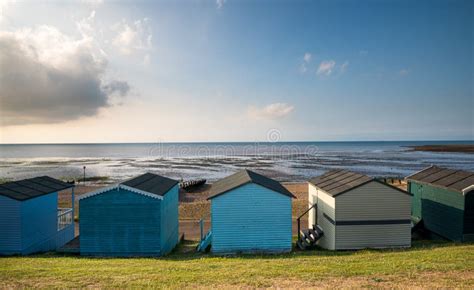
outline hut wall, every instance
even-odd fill
[[[263,187],[256,184],[250,183],[234,189],[211,200],[212,240],[212,252],[217,253],[260,252],[287,252],[291,250],[292,246],[292,207],[291,198]]]

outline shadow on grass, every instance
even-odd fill
[[[381,253],[413,252],[418,251],[429,251],[434,249],[447,247],[473,245],[474,242],[457,243],[455,242],[439,240],[425,240],[413,241],[411,248],[383,249],[367,249],[355,250],[333,251],[320,248],[304,251],[294,248],[291,253],[269,254],[258,253],[246,254],[222,255],[215,255],[211,253],[200,253],[196,252],[197,241],[183,240],[169,255],[162,257],[101,257],[81,256],[77,254],[50,252],[26,256],[29,258],[36,258],[73,257],[79,259],[97,260],[114,259],[157,259],[167,261],[188,261],[197,259],[228,258],[255,260],[256,259],[292,259],[296,257],[335,257],[356,255],[362,252]],[[16,256],[7,256],[11,258]]]

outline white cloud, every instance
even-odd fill
[[[341,74],[345,73],[349,65],[349,64],[348,60],[339,65],[333,60],[323,60],[319,65],[316,73],[320,76],[329,76],[335,73]]]
[[[292,113],[294,109],[294,106],[284,103],[274,103],[266,106],[262,108],[257,108],[259,107],[252,106],[248,108],[248,115],[253,118],[256,119],[277,119],[285,117]]]
[[[129,55],[137,51],[147,51],[152,49],[152,34],[150,22],[148,18],[143,18],[145,19],[135,21],[134,23],[129,24],[124,20],[121,22],[114,25],[112,29],[117,32],[117,36],[114,38],[112,43],[117,47],[122,54]]]
[[[42,123],[54,123],[77,119],[84,116],[96,115],[99,109],[110,105],[114,99],[126,95],[130,88],[127,82],[108,79],[106,73],[108,61],[94,47],[92,39],[88,37],[79,39],[75,39],[54,27],[42,25],[33,29],[29,28],[8,32],[0,32],[0,104],[1,125],[12,125]]]
[[[224,4],[228,1],[226,0],[216,0],[216,5],[218,10],[219,9],[223,8]]]
[[[323,75],[327,76],[331,75],[334,71],[336,64],[337,63],[333,60],[325,60],[321,62],[317,70],[317,75]]]
[[[401,76],[405,76],[409,74],[410,70],[406,68],[402,69],[399,71],[399,73]]]
[[[307,69],[307,64],[309,64],[311,62],[312,58],[312,54],[308,52],[306,52],[303,57],[303,60],[300,66],[300,72],[303,73],[307,72],[308,68]]]

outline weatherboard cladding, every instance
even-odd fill
[[[313,178],[309,184],[309,194],[317,195],[317,223],[323,228],[324,236],[317,242],[320,246],[329,249],[350,249],[396,247],[409,247],[411,243],[411,227],[410,223],[411,211],[411,196],[403,191],[363,175],[342,170],[333,170],[319,177]]]
[[[81,231],[80,240],[81,254],[86,255],[115,256],[160,256],[170,252],[176,245],[179,239],[178,222],[178,208],[179,190],[177,181],[151,173],[147,173],[105,190],[90,194],[85,198],[80,199],[80,227]]]
[[[414,181],[439,187],[444,188],[458,192],[463,192],[463,190],[469,187],[474,185],[474,173],[468,171],[451,169],[443,168],[435,166],[431,166],[406,178],[408,181]]]
[[[231,190],[246,184],[250,183],[254,183],[279,193],[290,197],[295,198],[296,197],[277,181],[254,172],[249,170],[242,170],[236,173],[219,180],[213,184],[211,190],[209,199],[214,198]]]
[[[212,239],[212,244],[211,251],[215,253],[262,252],[287,252],[291,250],[292,244],[292,210],[291,197],[254,183],[249,183],[233,189],[224,194],[214,197],[211,201]]]
[[[463,233],[465,212],[465,202],[467,195],[465,196],[454,190],[420,182],[413,180],[408,180],[408,189],[414,194],[412,208],[413,216],[422,219],[425,228],[439,235],[454,241],[463,241]]]
[[[48,194],[70,188],[75,186],[47,176],[38,177],[0,184],[0,195],[8,197],[17,200],[22,201]]]
[[[84,199],[80,200],[80,251],[82,255],[119,256],[161,255],[161,200],[142,195],[123,189],[118,188]]]
[[[4,196],[0,196],[0,254],[12,254],[21,252],[21,202]]]

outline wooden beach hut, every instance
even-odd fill
[[[89,193],[79,198],[80,232],[80,255],[111,256],[161,256],[170,252],[177,244],[179,239],[178,212],[179,193],[178,181],[151,173],[147,173],[119,184]]]
[[[211,196],[207,199],[211,200],[211,229],[201,242],[199,248],[203,249],[210,243],[212,253],[224,254],[241,253],[253,253],[264,252],[268,253],[289,252],[292,247],[292,201],[293,195],[277,181],[248,170],[243,170],[222,179],[213,184],[211,190]]]
[[[74,212],[73,206],[70,208],[58,208],[58,192],[71,188],[71,205],[74,205],[74,185],[46,176],[42,176],[34,178],[5,183],[0,185],[0,255],[6,255],[19,254],[24,255],[37,252],[41,252],[55,250],[62,246],[74,238],[74,226],[73,222]]]
[[[425,229],[448,239],[455,241],[474,241],[474,172],[431,166],[423,170],[407,177],[407,181],[408,191],[413,194],[412,212],[413,218],[417,221],[421,221]]]
[[[365,175],[344,170],[332,170],[322,175],[311,179],[308,184],[309,212],[308,224],[309,228],[301,233],[297,244],[302,248],[306,248],[316,244],[324,248],[334,250],[341,250],[370,248],[411,247],[411,195],[407,192]]]

